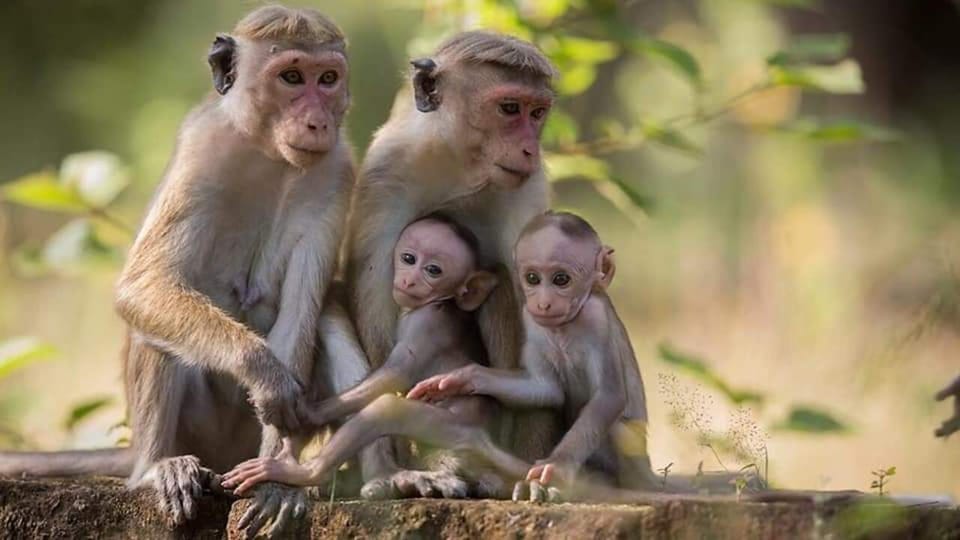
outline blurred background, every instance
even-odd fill
[[[935,440],[932,430],[951,414],[951,405],[932,401],[933,394],[960,373],[960,306],[960,64],[957,60],[960,6],[950,0],[635,0],[459,0],[340,2],[292,2],[317,7],[335,19],[349,36],[353,106],[348,122],[358,158],[387,114],[410,57],[425,53],[452,31],[483,26],[534,40],[559,66],[558,100],[544,137],[557,205],[583,213],[617,251],[618,270],[612,296],[631,333],[651,406],[651,452],[655,468],[687,473],[702,470],[757,470],[777,487],[869,490],[882,469],[892,493],[949,493],[960,499],[960,440]],[[124,329],[112,306],[112,287],[128,244],[170,154],[180,120],[212,87],[204,56],[213,37],[259,3],[238,1],[10,0],[0,3],[0,394],[0,447],[52,449],[126,443],[119,355]]]

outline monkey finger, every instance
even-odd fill
[[[264,471],[260,471],[255,473],[254,473],[244,479],[239,486],[234,489],[234,492],[241,496],[261,482],[268,480],[268,474]]]
[[[555,487],[551,486],[547,488],[547,501],[554,503],[562,502],[563,500],[562,494],[561,490]]]
[[[523,481],[517,481],[514,486],[512,494],[512,501],[518,502],[526,497],[526,490],[527,484]]]
[[[542,485],[546,485],[550,483],[554,473],[554,465],[548,464],[543,466],[540,476],[539,480]]]
[[[529,491],[530,489],[529,501],[537,503],[544,501],[545,496],[544,491],[540,484],[538,480],[533,480],[529,482]]]
[[[960,416],[955,416],[943,422],[940,427],[936,429],[935,436],[940,437],[946,437],[960,430]]]
[[[941,401],[952,395],[956,395],[960,394],[960,377],[958,377],[946,387],[938,392],[935,396],[937,401]]]
[[[278,498],[271,492],[260,496],[250,506],[247,511],[238,523],[238,529],[245,530],[247,538],[254,538],[269,518],[275,514],[279,506]]]
[[[288,500],[281,500],[279,510],[276,516],[264,532],[264,535],[270,538],[279,537],[285,531],[292,520],[293,510],[293,503]]]
[[[535,465],[530,468],[526,476],[526,479],[528,482],[540,479],[544,466],[544,465]]]

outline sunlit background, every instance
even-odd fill
[[[534,40],[560,67],[559,99],[545,135],[557,206],[575,209],[592,221],[619,257],[613,298],[630,331],[648,389],[653,466],[686,473],[756,466],[776,487],[871,490],[875,470],[897,467],[887,489],[895,493],[960,493],[960,440],[935,440],[933,430],[952,411],[931,396],[960,372],[960,128],[960,64],[957,60],[960,8],[949,0],[707,0],[382,1],[309,3],[333,17],[349,35],[353,108],[348,119],[358,158],[385,117],[410,57],[424,53],[456,29],[485,27]],[[204,55],[215,33],[226,30],[257,2],[89,0],[66,2],[7,0],[0,4],[0,346],[0,447],[53,449],[125,442],[119,353],[124,329],[112,306],[112,287],[127,246],[173,147],[178,122],[212,86]]]

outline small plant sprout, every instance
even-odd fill
[[[733,479],[729,482],[734,485],[738,502],[742,501],[741,500],[741,496],[743,492],[748,486],[748,482],[745,475],[740,474]]]
[[[896,475],[896,466],[884,469],[880,469],[870,472],[876,479],[871,482],[871,488],[877,490],[879,496],[885,495],[884,488],[888,485],[890,478]]]
[[[666,489],[668,475],[674,463],[672,462],[660,469],[658,469],[658,473],[662,475],[662,479],[661,486]]]

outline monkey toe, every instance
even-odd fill
[[[363,499],[368,500],[384,500],[397,498],[398,494],[393,483],[390,478],[377,478],[367,482],[362,487],[360,492]]]

